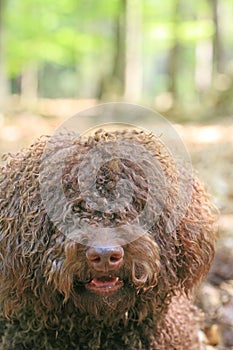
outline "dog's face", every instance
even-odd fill
[[[151,292],[157,286],[160,267],[159,249],[153,238],[150,234],[145,234],[134,241],[126,244],[123,239],[119,238],[120,234],[118,233],[117,237],[110,239],[107,233],[101,235],[101,230],[97,230],[101,238],[91,239],[92,245],[88,246],[83,245],[72,240],[66,240],[64,244],[64,255],[63,260],[59,257],[60,265],[55,263],[56,260],[49,254],[47,262],[47,283],[56,290],[64,295],[67,300],[71,300],[79,310],[98,316],[111,314],[116,311],[120,314],[123,314],[137,303],[138,296]]]
[[[71,234],[67,236],[63,235],[55,228],[51,248],[45,251],[44,259],[46,263],[45,272],[46,283],[54,290],[64,295],[66,300],[71,300],[80,309],[96,316],[111,314],[114,310],[123,313],[137,302],[138,296],[151,291],[157,286],[160,267],[160,252],[152,232],[145,232],[139,226],[131,224],[137,213],[134,207],[135,203],[131,203],[132,208],[128,216],[120,213],[109,213],[104,216],[99,212],[90,209],[83,200],[79,193],[79,189],[73,185],[73,191],[66,191],[71,185],[75,183],[75,179],[71,179],[71,182],[66,182],[65,192],[72,207],[74,216],[79,223],[80,218],[85,219],[85,224],[81,227],[74,228]],[[143,208],[144,204],[135,197],[135,202],[139,208]],[[109,176],[112,164],[108,164],[108,171],[104,170]],[[78,173],[69,169],[68,173]],[[142,190],[141,198],[146,197]],[[106,181],[107,186],[110,181]],[[114,179],[112,172],[111,178]]]
[[[0,211],[1,215],[0,230],[2,237],[1,248],[2,266],[0,271],[1,283],[1,296],[6,314],[15,312],[29,301],[42,304],[46,311],[60,309],[63,302],[72,304],[74,308],[98,316],[110,314],[113,309],[123,313],[141,303],[141,307],[150,299],[154,299],[157,304],[166,303],[165,299],[178,292],[189,292],[206,274],[213,256],[213,222],[212,207],[202,187],[188,175],[192,188],[192,196],[182,218],[170,232],[166,231],[167,224],[174,213],[178,189],[177,184],[178,178],[175,165],[169,155],[165,152],[159,140],[142,132],[125,132],[107,133],[101,132],[86,140],[71,141],[66,145],[62,142],[52,143],[52,159],[66,149],[67,153],[59,173],[59,162],[52,165],[41,181],[39,175],[50,161],[42,163],[45,141],[37,143],[11,161],[2,171]],[[114,157],[99,166],[94,175],[95,186],[86,188],[82,183],[94,176],[88,169],[82,173],[81,182],[77,179],[84,164],[93,161],[85,155],[102,142],[115,139],[120,143],[137,141],[159,164],[158,170],[152,176],[144,170],[148,163],[143,166],[123,157]],[[61,202],[61,191],[57,184],[61,184],[66,203]],[[148,199],[150,195],[155,201],[148,207]],[[44,200],[45,193],[49,204],[49,211]],[[141,215],[147,209],[146,215]],[[130,197],[124,196],[129,192]],[[94,204],[90,203],[90,197]]]
[[[70,222],[71,227],[70,232],[65,238],[63,252],[58,254],[54,248],[49,254],[46,274],[48,282],[64,295],[67,300],[70,298],[75,302],[76,306],[93,313],[110,312],[114,310],[126,310],[135,304],[139,295],[150,291],[157,286],[157,280],[160,268],[159,248],[154,238],[153,232],[149,233],[136,222],[137,218],[143,211],[147,203],[149,187],[145,172],[140,164],[133,163],[130,159],[122,158],[112,158],[104,162],[97,170],[96,174],[86,171],[84,162],[91,151],[104,141],[100,139],[95,142],[91,141],[79,144],[64,162],[62,177],[64,194],[69,205],[70,213],[69,219],[63,227],[66,233]],[[131,190],[131,197],[126,205],[122,208],[108,208],[104,210],[93,208],[92,203],[88,203],[87,197],[94,201],[100,200],[112,203],[120,198],[123,190],[123,195]],[[95,183],[91,188],[93,192],[87,194],[88,190],[82,189],[77,177],[81,170],[85,175],[83,181],[87,181],[88,178],[94,177]],[[55,199],[54,193],[49,204],[59,202],[59,198]],[[51,182],[46,184],[52,187],[57,174],[53,175]],[[59,263],[53,263],[57,260],[50,254],[59,255]],[[157,192],[156,197],[159,201],[162,196]],[[102,149],[100,150],[107,153],[106,158],[108,158],[108,150]],[[128,187],[118,186],[127,182]],[[134,134],[130,133],[127,138],[131,138]],[[110,138],[108,146],[112,147]],[[59,212],[57,220],[63,213]],[[93,161],[91,157],[86,163]],[[158,176],[157,187],[160,180]],[[124,136],[120,134],[120,139]],[[134,140],[129,141],[133,144]]]

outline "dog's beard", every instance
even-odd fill
[[[70,241],[66,242],[66,258],[61,265],[57,264],[57,270],[51,270],[49,282],[54,283],[57,291],[64,295],[64,301],[65,303],[70,301],[74,308],[74,312],[81,312],[87,315],[92,315],[96,318],[108,319],[112,317],[122,318],[128,310],[134,310],[136,305],[140,302],[141,297],[145,296],[145,292],[154,290],[152,289],[157,286],[157,278],[160,268],[159,254],[157,246],[152,237],[148,234],[128,245],[124,247],[124,264],[118,269],[108,270],[104,272],[93,267],[88,263],[85,252],[85,246]]]
[[[74,284],[72,295],[75,306],[82,312],[87,314],[92,315],[96,318],[104,318],[105,320],[113,317],[124,318],[128,310],[134,307],[137,295],[137,291],[133,285],[128,282],[124,281],[122,285],[114,291],[110,292],[98,292],[85,286],[85,284],[75,283]]]

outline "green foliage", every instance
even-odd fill
[[[52,97],[61,96],[104,96],[107,90],[108,95],[114,95],[115,91],[123,91],[119,86],[123,87],[124,81],[123,77],[117,76],[116,72],[125,72],[125,49],[127,26],[127,1],[131,1],[131,15],[136,16],[142,36],[142,57],[140,64],[143,69],[143,98],[153,98],[158,94],[171,90],[172,85],[176,91],[172,91],[178,100],[189,101],[199,97],[195,83],[195,75],[197,68],[197,49],[203,43],[212,46],[212,52],[215,52],[216,34],[218,28],[220,36],[222,50],[213,60],[218,56],[224,57],[223,62],[229,62],[232,58],[233,43],[232,8],[233,0],[217,0],[219,7],[218,15],[220,24],[216,25],[213,2],[209,0],[201,0],[190,2],[186,0],[142,0],[138,10],[132,6],[135,0],[6,0],[5,26],[6,46],[6,59],[9,78],[14,80],[22,74],[28,66],[38,67],[39,95]],[[169,65],[173,58],[176,66],[172,68],[176,70],[173,77]],[[209,71],[217,64],[213,61]],[[174,48],[178,48],[178,53],[174,54]],[[53,91],[54,85],[58,88]]]
[[[115,0],[111,1],[106,0],[96,1],[53,0],[49,1],[43,0],[9,0],[8,3],[6,19],[7,29],[7,55],[8,69],[11,76],[19,74],[23,68],[30,63],[53,62],[59,64],[67,65],[81,62],[82,56],[107,47],[109,39],[109,34],[106,30],[106,25],[101,26],[101,19],[108,23],[109,19],[116,17],[118,9],[119,1]]]

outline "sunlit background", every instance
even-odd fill
[[[107,101],[121,99],[145,103],[150,105],[162,112],[178,113],[181,119],[199,118],[233,112],[232,94],[233,90],[233,29],[232,22],[233,0],[200,0],[196,1],[174,0],[166,0],[162,2],[157,0],[49,0],[1,0],[1,55],[0,66],[1,108],[6,107],[10,96],[10,103],[25,105],[29,104],[46,114],[46,107],[50,115],[49,102],[37,99],[99,99]]]
[[[233,248],[233,70],[233,0],[199,0],[193,1],[179,0],[0,0],[0,154],[7,152],[14,152],[30,143],[41,134],[52,134],[59,124],[82,109],[104,102],[121,101],[137,103],[156,110],[171,121],[183,139],[191,155],[194,166],[205,183],[221,213],[219,222],[220,242]],[[233,340],[233,320],[231,330]]]

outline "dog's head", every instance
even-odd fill
[[[80,139],[61,137],[50,145],[51,158],[43,160],[43,152],[50,141],[41,139],[28,149],[19,153],[2,169],[0,210],[1,258],[0,278],[1,298],[5,314],[12,314],[29,302],[39,305],[47,312],[61,308],[62,301],[84,312],[91,313],[96,316],[109,314],[114,310],[124,313],[131,308],[144,305],[151,299],[160,308],[168,303],[171,296],[179,292],[189,293],[207,273],[213,257],[214,223],[213,209],[203,188],[198,181],[184,171],[178,173],[174,162],[160,140],[150,134],[128,130],[109,133],[101,131],[86,139]],[[156,171],[148,172],[148,161],[142,166],[128,157],[107,157],[94,172],[94,187],[87,182],[93,175],[85,165],[93,161],[92,150],[104,142],[111,146],[103,152],[115,154],[113,141],[121,145],[138,143],[159,165]],[[178,181],[188,181],[192,189],[189,203],[180,218],[171,230],[167,231],[168,223],[178,213],[177,198],[179,190]],[[65,148],[66,152],[61,165],[59,155],[63,154]],[[148,205],[149,198],[153,198],[152,204]],[[90,204],[90,198],[93,199],[94,205]],[[49,171],[45,170],[50,163]]]

